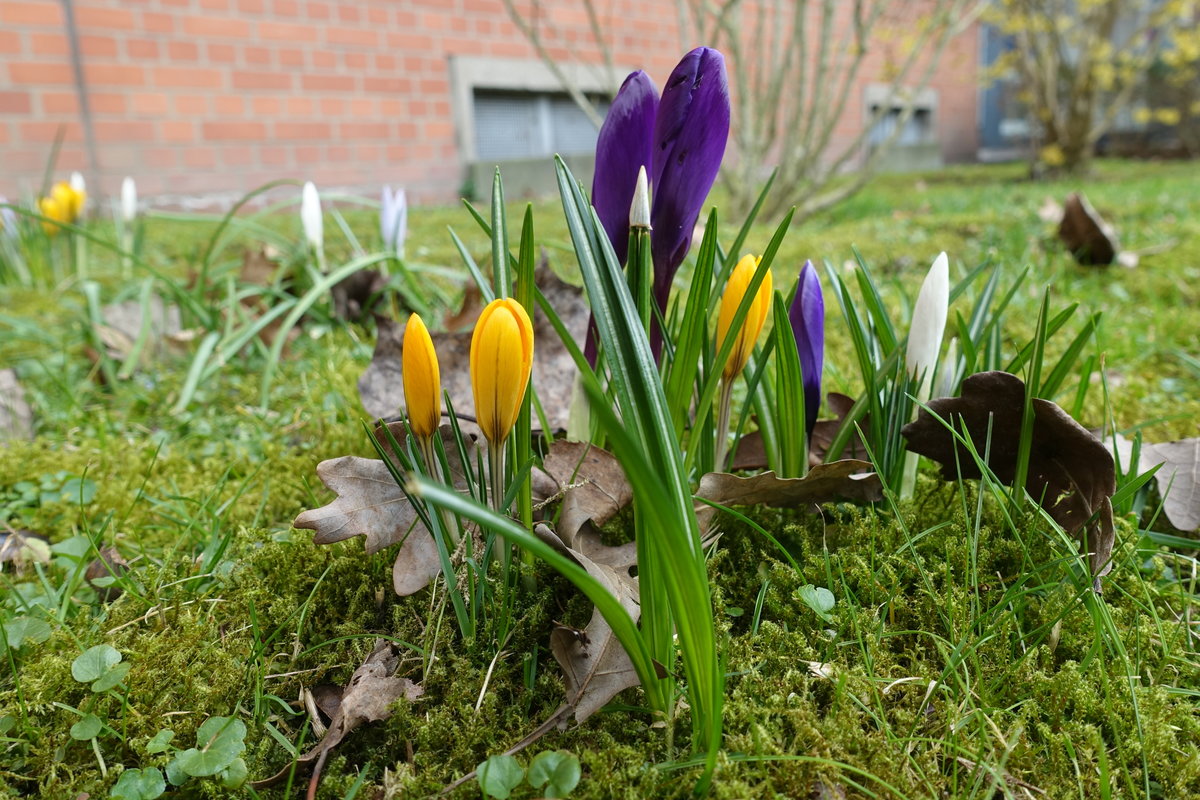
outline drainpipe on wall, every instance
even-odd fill
[[[83,62],[78,33],[73,10],[73,0],[61,0],[64,11],[64,20],[71,56],[75,87],[78,95],[80,119],[84,135],[90,178],[95,184],[95,196],[100,197],[103,193],[100,166],[95,140],[89,97],[83,69]]]

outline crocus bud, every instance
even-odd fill
[[[769,309],[772,290],[772,276],[768,269],[759,286],[740,329],[734,333],[736,339],[731,353],[724,366],[723,378],[727,381],[736,377],[745,366],[764,324]],[[731,274],[721,301],[718,319],[717,336],[718,347],[723,347],[735,314],[762,259],[747,254],[737,264]]]
[[[524,308],[513,298],[499,298],[488,304],[480,315],[473,333],[470,354],[470,370],[477,421],[490,445],[497,446],[505,440],[517,418],[531,373],[534,347],[532,323]]]
[[[915,304],[906,350],[906,367],[911,376],[921,381],[918,391],[918,399],[928,399],[934,371],[937,363],[947,317],[949,298],[948,256],[943,252],[937,256],[922,285]]]
[[[137,190],[135,182],[132,177],[128,176],[123,179],[121,190],[121,213],[123,221],[127,223],[133,222],[137,216],[138,206]]]
[[[428,438],[437,431],[441,413],[441,390],[439,366],[435,349],[427,329],[419,315],[413,312],[408,319],[403,340],[402,363],[405,404],[410,426],[414,434],[421,438]]]
[[[393,193],[390,187],[384,185],[381,196],[380,221],[382,239],[387,249],[394,252],[403,258],[407,229],[407,206],[405,189],[401,188]]]
[[[320,250],[323,245],[323,220],[319,195],[314,184],[310,181],[305,183],[302,191],[301,218],[305,236],[309,244],[315,249]]]
[[[86,183],[84,177],[80,172],[76,171],[71,174],[69,181],[69,188],[72,193],[70,213],[70,221],[74,221],[80,218],[86,203]]]
[[[646,168],[643,164],[639,169],[629,216],[629,224],[631,228],[651,229],[650,216],[650,195]]]
[[[820,404],[824,346],[824,322],[825,314],[822,290],[817,272],[810,261],[806,261],[800,272],[796,293],[789,312],[789,318],[800,361],[804,394],[806,433],[810,438],[816,422]]]

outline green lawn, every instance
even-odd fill
[[[0,366],[15,366],[35,414],[35,438],[0,445],[0,523],[48,537],[49,562],[3,563],[0,612],[9,646],[0,686],[0,795],[106,798],[123,770],[165,768],[211,716],[245,723],[243,760],[252,781],[272,775],[315,741],[300,692],[321,683],[344,684],[381,634],[402,642],[401,671],[424,685],[424,696],[350,735],[329,757],[319,797],[399,798],[428,796],[534,730],[562,702],[563,680],[546,644],[552,624],[585,625],[591,608],[568,583],[543,566],[510,640],[462,642],[436,595],[392,596],[390,554],[365,557],[359,540],[321,547],[290,525],[297,514],[331,499],[313,471],[318,461],[348,454],[372,456],[355,384],[371,358],[374,331],[314,317],[275,369],[267,411],[260,407],[266,351],[247,347],[195,385],[187,408],[176,408],[194,367],[200,336],[114,380],[96,360],[87,291],[72,277],[50,288],[0,287]],[[819,515],[754,509],[749,516],[784,545],[795,567],[754,527],[729,517],[709,565],[719,632],[727,637],[725,747],[712,792],[714,797],[1186,798],[1200,796],[1200,640],[1196,553],[1157,515],[1158,495],[1144,492],[1118,524],[1115,564],[1101,600],[1090,594],[1067,547],[1036,514],[1013,516],[974,484],[943,483],[926,464],[915,499],[893,508],[827,504]],[[1054,360],[1090,314],[1103,315],[1087,349],[1104,367],[1091,377],[1079,421],[1161,441],[1199,435],[1200,397],[1200,168],[1190,163],[1103,162],[1083,185],[1027,182],[1022,166],[959,167],[932,174],[885,176],[836,210],[795,225],[776,260],[775,285],[787,288],[806,257],[844,271],[857,252],[870,267],[895,318],[907,321],[917,288],[938,251],[949,253],[952,282],[985,261],[995,265],[1005,287],[1030,270],[1003,321],[1007,351],[1031,338],[1046,286],[1052,311],[1080,305],[1046,352]],[[563,749],[580,758],[584,777],[570,797],[684,797],[698,776],[682,726],[671,749],[645,713],[635,688],[581,726],[551,732],[519,757]],[[218,222],[165,215],[148,220],[136,281],[121,279],[119,260],[97,242],[86,250],[99,302],[136,296],[149,269],[185,286],[199,267]],[[439,294],[457,298],[467,274],[445,227],[452,226],[481,266],[490,260],[489,242],[462,208],[413,208],[407,260]],[[1135,269],[1078,267],[1036,210],[1078,187],[1117,228],[1127,250],[1156,249]],[[284,261],[299,259],[301,238],[295,209],[234,226],[232,243],[209,264],[220,287],[233,286],[244,246],[271,241]],[[827,306],[825,391],[862,391],[845,327],[823,271]],[[578,276],[557,199],[534,204],[537,235],[560,275]],[[115,545],[132,570],[121,597],[107,602],[82,573],[105,545]],[[76,658],[98,644],[114,647],[129,670],[98,690]],[[244,797],[251,789],[223,789],[218,777],[194,777],[174,797]],[[371,212],[347,207],[345,220],[370,251],[379,239]],[[829,588],[837,602],[826,620],[798,598],[804,585]],[[327,214],[330,265],[346,263],[354,250]],[[748,249],[763,249],[779,220],[764,220],[750,232]],[[292,786],[260,790],[258,797],[295,797],[307,781],[299,774]],[[731,242],[737,228],[723,220],[720,241]],[[1059,399],[1065,405],[1079,390],[1068,380]],[[112,240],[111,229],[97,222],[94,235]],[[521,205],[508,212],[514,236]],[[456,797],[479,797],[471,782]],[[526,785],[514,797],[539,796]]]

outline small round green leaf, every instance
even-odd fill
[[[579,784],[581,776],[580,762],[576,756],[566,751],[545,751],[537,755],[531,763],[528,772],[528,782],[535,788],[545,787],[542,793],[545,798],[564,798]]]
[[[834,608],[836,600],[832,592],[823,587],[815,587],[811,584],[805,584],[797,592],[801,600],[823,619],[828,622],[832,621],[832,616],[829,612]]]
[[[92,691],[97,693],[107,691],[115,687],[121,683],[131,669],[130,663],[119,663],[114,666],[92,683],[90,687]]]
[[[127,769],[120,776],[110,793],[109,797],[113,799],[128,800],[153,800],[161,796],[166,788],[163,776],[157,768]]]
[[[150,754],[156,754],[168,751],[170,741],[174,738],[174,731],[170,729],[160,729],[149,741],[146,746],[146,752]]]
[[[248,776],[248,767],[241,757],[235,759],[229,766],[220,773],[220,781],[223,787],[229,789],[236,789],[242,786]]]
[[[525,779],[525,773],[516,759],[509,755],[496,755],[478,765],[477,770],[477,779],[481,788],[486,795],[497,800],[506,800],[510,795],[511,791],[519,785]]]
[[[98,679],[121,661],[122,656],[116,649],[106,644],[102,644],[90,648],[76,658],[72,664],[72,674],[75,680],[84,683],[89,683]]]
[[[102,722],[95,714],[87,714],[79,721],[72,725],[70,732],[71,738],[81,741],[86,741],[95,738],[100,732],[103,726]]]
[[[239,720],[222,717],[214,717],[205,721],[197,731],[197,746],[184,751],[178,755],[179,767],[184,773],[193,777],[203,777],[215,775],[230,766],[233,762],[245,749],[244,739],[246,731],[244,723]]]
[[[45,620],[28,617],[20,617],[4,625],[4,631],[10,648],[14,650],[20,648],[24,642],[39,643],[46,641],[51,634],[51,627]]]

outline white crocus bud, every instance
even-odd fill
[[[630,211],[630,228],[637,228],[650,229],[650,196],[647,173],[645,166],[640,166]]]
[[[76,171],[70,175],[69,184],[71,189],[78,193],[82,193],[86,192],[86,183],[83,176],[80,172]]]
[[[321,250],[323,245],[323,220],[319,195],[314,184],[310,181],[305,183],[302,192],[301,217],[305,238],[314,249]]]
[[[938,255],[928,273],[918,295],[914,310],[906,351],[906,364],[909,374],[921,381],[917,394],[918,400],[922,402],[928,399],[944,333],[948,310],[949,290],[948,259],[943,251]]]
[[[122,219],[127,223],[133,222],[136,218],[138,211],[138,201],[136,183],[132,177],[128,176],[123,179],[121,190],[121,204],[120,204]]]

